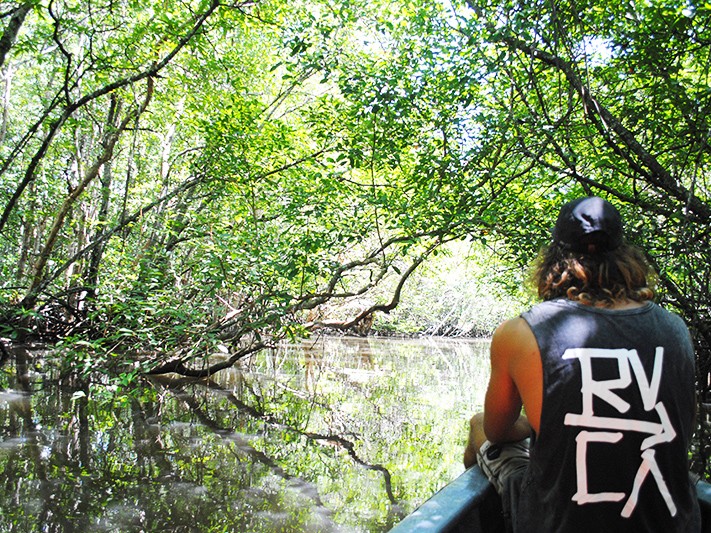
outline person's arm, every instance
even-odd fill
[[[516,369],[519,363],[516,359],[523,351],[531,349],[530,343],[533,336],[530,329],[523,319],[517,318],[505,322],[498,327],[493,336],[490,349],[491,363],[491,374],[485,399],[484,416],[484,431],[488,440],[494,443],[515,442],[531,435],[531,426],[526,416],[521,414],[522,404],[521,396],[512,376],[512,367]]]

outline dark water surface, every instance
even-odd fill
[[[141,380],[135,390],[89,382],[71,386],[46,373],[36,353],[27,366],[9,360],[0,371],[0,531],[5,532],[333,532],[384,532],[462,470],[461,459],[470,414],[482,404],[488,369],[488,341],[431,339],[410,340],[327,337],[260,353],[208,381]]]

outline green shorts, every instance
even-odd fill
[[[482,470],[492,483],[499,494],[503,492],[507,479],[517,474],[522,474],[524,470],[528,467],[530,454],[530,439],[528,438],[521,441],[503,444],[493,444],[486,440],[479,450],[477,458],[477,462]]]

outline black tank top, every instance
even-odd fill
[[[544,392],[539,434],[535,436],[530,465],[523,481],[515,520],[517,532],[691,532],[700,531],[700,514],[694,488],[689,479],[687,451],[694,427],[695,393],[695,367],[692,344],[688,330],[680,318],[651,303],[630,310],[613,310],[582,305],[565,299],[541,303],[522,315],[531,328],[539,345],[543,368]]]

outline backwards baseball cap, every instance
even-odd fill
[[[556,223],[552,233],[553,240],[563,248],[580,253],[596,253],[613,250],[623,244],[623,226],[621,216],[615,207],[604,199],[597,197],[583,197],[567,203],[562,206]]]

